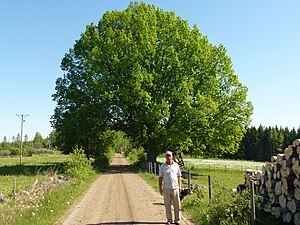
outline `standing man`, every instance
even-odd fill
[[[159,171],[159,190],[161,195],[164,195],[164,202],[166,213],[167,221],[168,225],[172,223],[172,213],[171,204],[173,201],[174,208],[175,224],[179,225],[180,223],[180,202],[181,180],[181,172],[179,167],[177,163],[173,161],[173,155],[171,151],[167,151],[165,154],[166,162],[165,162],[160,166]],[[164,183],[163,189],[162,187],[162,183]]]

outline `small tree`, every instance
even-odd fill
[[[43,140],[42,135],[38,132],[37,131],[33,140],[33,147],[39,149],[41,149],[43,146]]]

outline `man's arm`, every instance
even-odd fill
[[[181,176],[178,176],[178,182],[179,188],[179,192],[181,192],[181,188],[182,190],[181,185]]]
[[[162,183],[163,177],[159,177],[159,190],[161,195],[163,195]]]

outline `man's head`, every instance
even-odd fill
[[[167,151],[165,154],[165,157],[168,164],[171,164],[173,160],[173,155],[171,151]]]
[[[168,155],[172,157],[172,152],[170,151],[166,151],[165,155],[168,156]]]

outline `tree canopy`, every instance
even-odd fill
[[[58,134],[58,139],[66,151],[79,144],[92,153],[96,149],[102,132],[108,129],[124,131],[136,145],[143,146],[148,155],[148,159],[152,160],[160,153],[177,145],[183,150],[188,150],[194,154],[216,156],[235,152],[249,124],[252,111],[252,105],[247,99],[247,88],[239,82],[238,77],[234,72],[232,63],[223,45],[215,46],[209,42],[207,37],[202,35],[197,26],[190,27],[187,21],[176,16],[174,12],[166,12],[152,5],[141,3],[132,2],[125,11],[110,11],[105,13],[97,25],[93,24],[88,25],[80,38],[63,58],[61,64],[64,75],[56,80],[56,91],[53,95],[53,100],[57,102],[54,114],[52,118],[52,123]]]

